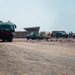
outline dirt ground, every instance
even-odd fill
[[[66,40],[66,39],[62,41],[63,40],[53,40],[55,41],[51,40],[47,41],[43,40],[41,41],[37,40],[33,40],[19,39],[14,39],[13,42],[0,42],[0,75],[75,75],[75,40]]]

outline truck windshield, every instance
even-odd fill
[[[15,30],[15,29],[14,25],[0,25],[0,29],[4,29],[5,31],[9,31],[14,32]]]

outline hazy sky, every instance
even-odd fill
[[[75,0],[0,0],[0,20],[4,21],[4,22],[9,20],[17,25],[17,27],[16,31],[20,31],[25,29],[22,28],[29,27],[38,26],[42,27],[40,29],[40,31],[47,31],[60,30],[64,30],[68,32],[72,31],[75,32]]]

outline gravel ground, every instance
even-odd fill
[[[46,40],[42,41],[32,40],[18,39],[14,39],[14,41],[12,42],[0,42],[0,75],[75,75],[75,44],[74,40],[66,40],[60,41],[62,40],[56,41],[51,41],[53,40],[45,41]]]

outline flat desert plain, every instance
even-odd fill
[[[46,40],[34,40],[18,39],[14,39],[13,42],[0,42],[0,75],[75,75],[75,41],[74,39],[70,40],[63,39],[61,40],[56,41],[54,40],[44,41]]]

